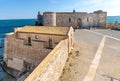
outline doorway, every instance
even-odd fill
[[[80,29],[81,29],[82,26],[82,22],[81,18],[78,18],[77,21],[77,28]]]

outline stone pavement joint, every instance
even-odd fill
[[[106,38],[106,36],[103,36],[103,37],[99,46],[96,53],[94,58],[90,66],[89,70],[87,74],[83,80],[84,81],[93,81],[96,74],[96,71],[100,61],[102,50],[103,50]]]

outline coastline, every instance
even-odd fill
[[[1,65],[5,72],[8,73],[8,74],[16,79],[17,78],[18,78],[18,75],[15,74],[18,74],[13,72],[13,74],[10,73],[12,72],[6,69],[8,68],[3,65],[5,64],[3,64]],[[8,21],[13,20],[24,20],[24,19],[11,19]],[[2,30],[1,28],[1,31],[5,31],[5,33],[10,32],[8,31],[3,30],[5,29]],[[0,48],[0,49],[4,49],[5,48]],[[112,16],[110,17],[115,17],[113,16]],[[8,28],[10,31],[9,27]],[[27,20],[26,18],[25,21],[26,20]],[[107,19],[106,21],[108,21]],[[118,21],[120,21],[119,19]],[[1,25],[0,27],[2,27]],[[119,15],[119,17],[120,17],[120,16]],[[31,20],[32,19],[30,19],[30,20]],[[114,22],[113,21],[113,23],[114,23]],[[13,22],[13,24],[14,24],[14,23]],[[8,25],[9,25],[9,24],[8,23]],[[13,27],[14,27],[14,26],[13,25]],[[11,27],[11,29],[12,29],[12,28]],[[0,41],[0,43],[1,43],[1,42]],[[13,71],[13,70],[12,69],[12,71]],[[29,19],[28,19],[28,20],[29,20]],[[16,78],[15,78],[15,77],[16,77]]]
[[[2,69],[7,73],[13,78],[12,81],[24,81],[26,78],[30,73],[31,72],[23,71],[18,71],[14,69],[7,67],[6,63],[3,61],[3,63],[1,65]]]
[[[15,70],[8,67],[7,66],[5,62],[3,60],[3,63],[1,65],[2,69],[12,77],[15,79],[17,79],[17,76],[16,76],[18,73],[18,71],[15,71]]]

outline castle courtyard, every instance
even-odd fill
[[[60,81],[120,81],[120,33],[119,31],[107,30],[102,30],[95,29],[97,30],[76,30],[74,36],[75,41],[74,48],[74,49],[70,55],[69,53],[69,57],[67,61],[64,70],[63,68],[63,73],[59,80]]]

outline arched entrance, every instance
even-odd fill
[[[82,25],[82,21],[79,17],[77,20],[77,28],[81,29]]]

